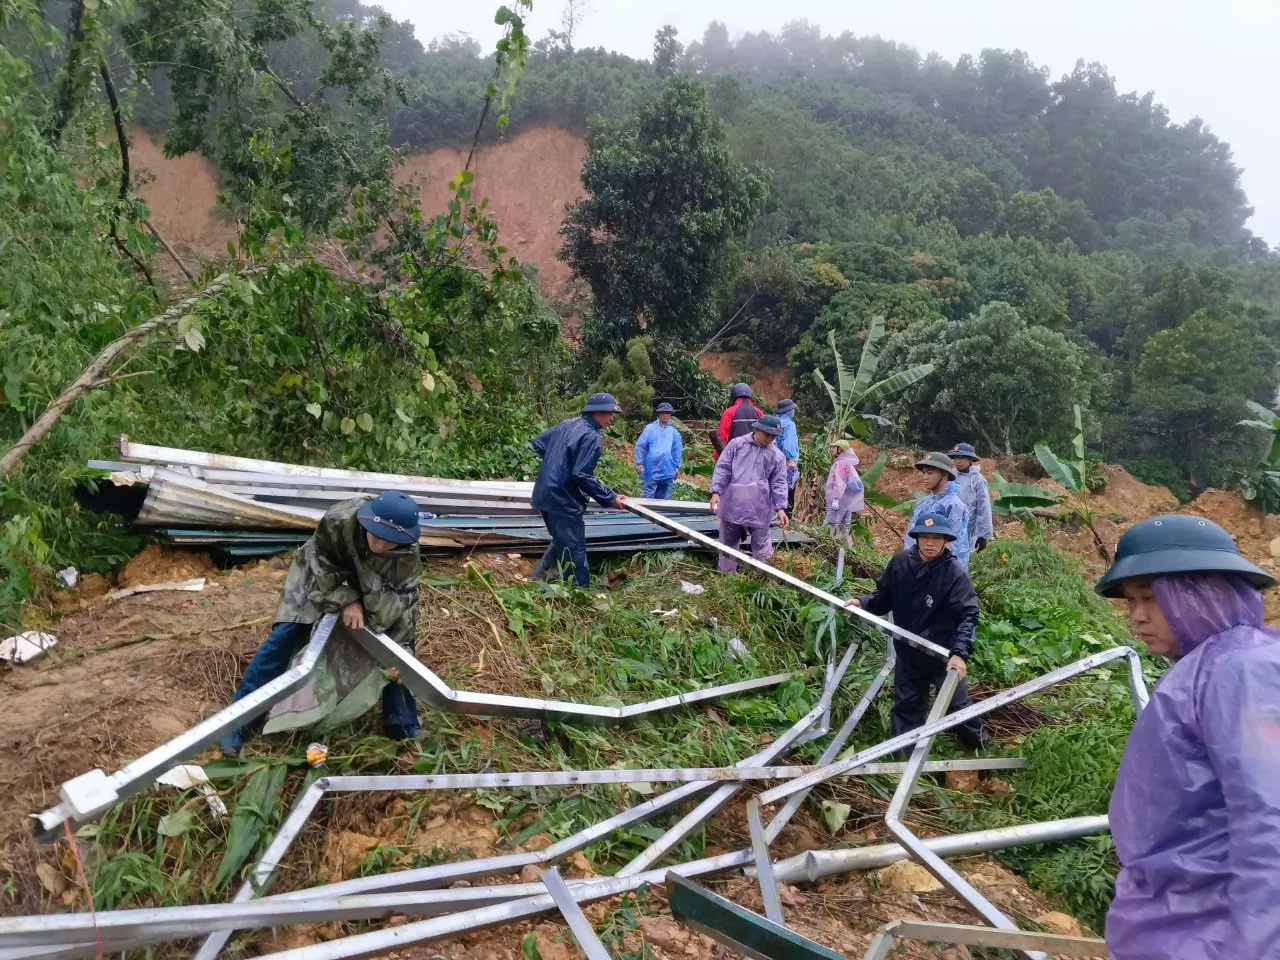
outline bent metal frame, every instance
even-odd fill
[[[200,906],[0,919],[0,960],[94,957],[100,946],[114,951],[207,934],[196,960],[213,960],[235,930],[407,914],[430,918],[278,954],[284,960],[377,956],[384,951],[559,909],[572,924],[566,893],[575,904],[611,897],[675,875],[689,877],[755,866],[769,915],[761,923],[781,922],[775,882],[795,876],[786,864],[770,865],[767,850],[816,785],[840,776],[903,773],[885,820],[900,845],[844,852],[849,869],[857,868],[857,853],[871,854],[882,864],[908,855],[917,860],[994,928],[957,927],[954,941],[930,929],[928,939],[1013,948],[1030,957],[1041,957],[1039,935],[1023,933],[941,859],[941,855],[1082,835],[1105,828],[1105,818],[1083,818],[921,841],[901,821],[917,777],[933,769],[1009,769],[1026,763],[1015,759],[928,763],[928,748],[936,734],[1106,664],[1126,659],[1130,692],[1136,712],[1145,707],[1148,695],[1137,654],[1126,646],[1104,651],[944,716],[958,679],[951,670],[923,727],[837,759],[893,667],[892,643],[885,663],[813,768],[770,766],[798,744],[815,737],[858,647],[855,642],[828,670],[819,704],[764,750],[730,768],[470,774],[418,777],[333,777],[320,779],[304,792],[230,904]],[[684,782],[681,786],[594,825],[543,850],[389,873],[259,898],[291,844],[326,791],[463,789],[489,785],[510,787],[623,781]],[[302,657],[287,674],[111,775],[95,770],[64,785],[63,803],[37,815],[39,835],[50,836],[64,820],[85,821],[150,783],[169,766],[250,721],[305,684],[338,623],[331,614],[318,624]],[[661,710],[773,686],[790,677],[785,674],[702,690],[628,707],[606,707],[456,691],[387,637],[361,630],[354,639],[383,666],[400,668],[402,680],[431,707],[452,712],[613,724]],[[463,888],[433,889],[462,880],[515,873],[530,864],[546,867],[620,827],[647,819],[714,786],[713,793],[612,878]],[[648,869],[750,780],[782,780],[750,802],[751,848],[663,869]],[[627,504],[631,511],[942,658],[948,651],[864,611],[844,607],[845,601],[639,505]],[[885,956],[894,939],[913,939],[918,931],[910,927],[879,934],[867,956]],[[908,747],[914,748],[906,765],[876,762]],[[785,801],[766,826],[761,809]]]

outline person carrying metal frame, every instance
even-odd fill
[[[416,642],[415,616],[422,565],[419,552],[419,517],[416,503],[405,493],[389,490],[373,498],[361,497],[338,503],[325,512],[313,534],[295,556],[284,586],[272,631],[254,655],[232,700],[238,701],[287,671],[294,653],[307,642],[314,625],[328,613],[340,611],[343,624],[354,631],[365,627],[383,633],[412,651]],[[383,730],[391,739],[413,739],[421,730],[414,696],[399,682],[391,682],[382,689]],[[247,734],[259,726],[259,722],[227,734],[219,744],[224,756],[237,756]]]
[[[532,506],[540,512],[552,540],[531,575],[535,581],[570,575],[578,587],[589,587],[590,575],[586,550],[585,509],[589,498],[606,507],[620,507],[624,499],[595,477],[594,472],[602,453],[600,430],[609,428],[620,409],[613,396],[607,393],[596,393],[589,398],[578,417],[567,419],[534,439],[531,445],[543,461],[531,497]]]
[[[1114,563],[1094,588],[1104,597],[1126,599],[1132,632],[1152,654],[1173,661],[1133,726],[1122,758],[1109,808],[1110,827],[1121,867],[1104,931],[1112,960],[1214,960],[1280,957],[1280,631],[1264,627],[1263,590],[1276,585],[1276,579],[1242,557],[1228,532],[1200,517],[1169,515],[1144,520],[1119,539]]]
[[[749,537],[752,556],[759,560],[768,560],[774,552],[770,527],[775,516],[784,530],[788,529],[786,471],[786,458],[774,442],[783,430],[777,416],[765,415],[754,421],[751,433],[730,441],[716,464],[711,481],[711,509],[719,521],[721,542],[735,550]],[[721,554],[718,558],[718,570],[724,574],[737,571],[737,562]]]
[[[956,467],[948,455],[933,451],[917,463],[916,468],[923,478],[925,495],[916,501],[908,529],[903,542],[904,549],[911,549],[913,536],[909,531],[917,526],[917,520],[927,514],[940,514],[946,518],[955,538],[950,550],[964,570],[968,570],[970,557],[969,516],[968,509],[960,494]]]
[[[956,480],[960,489],[960,495],[968,510],[969,528],[969,539],[972,552],[981,552],[994,537],[994,532],[991,501],[987,481],[980,471],[979,463],[981,459],[972,445],[967,443],[957,443],[949,453],[957,472]]]
[[[949,518],[941,513],[924,513],[914,518],[908,535],[915,543],[892,557],[870,595],[849,600],[847,605],[881,616],[892,612],[894,623],[950,651],[947,661],[895,638],[894,703],[890,717],[893,737],[922,726],[928,713],[932,688],[940,688],[949,669],[955,669],[960,677],[948,714],[970,705],[966,682],[967,660],[972,653],[980,605],[970,579],[953,552],[958,536]],[[975,718],[952,731],[963,746],[972,749],[986,748],[990,739],[980,718]]]
[[[634,447],[634,463],[643,482],[643,498],[666,500],[671,499],[675,481],[683,461],[683,442],[679,429],[672,425],[674,409],[670,403],[662,402],[656,409],[656,418],[643,429]]]

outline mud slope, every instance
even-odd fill
[[[586,156],[586,143],[575,135],[549,127],[525,132],[506,142],[481,150],[473,166],[478,174],[472,197],[478,201],[487,197],[500,225],[500,238],[514,256],[538,266],[543,293],[554,296],[570,276],[567,267],[554,258],[559,245],[558,230],[566,206],[583,195],[578,173]],[[224,255],[227,243],[235,238],[235,225],[217,203],[217,180],[213,168],[204,158],[193,154],[173,159],[164,158],[159,143],[138,127],[133,130],[132,158],[136,168],[151,179],[140,190],[155,223],[182,256],[213,257]],[[423,212],[430,216],[445,211],[450,195],[447,183],[466,164],[466,150],[443,149],[409,154],[397,174],[397,182],[419,184]]]

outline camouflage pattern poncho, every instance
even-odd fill
[[[361,497],[336,504],[325,513],[312,537],[306,542],[293,561],[274,621],[313,624],[329,613],[338,611],[353,601],[362,601],[367,627],[386,634],[400,644],[412,647],[415,640],[415,617],[421,566],[418,544],[399,547],[378,556],[369,551],[365,531],[357,519],[357,510],[371,498]]]

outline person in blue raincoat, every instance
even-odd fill
[[[594,471],[602,453],[599,431],[610,426],[619,408],[611,394],[597,393],[588,398],[580,416],[568,419],[538,436],[531,444],[543,461],[532,492],[532,506],[540,512],[553,539],[531,575],[533,580],[546,580],[556,570],[560,576],[571,570],[574,581],[580,587],[589,586],[589,569],[586,551],[584,511],[589,498],[606,507],[619,507],[624,499],[595,478]]]
[[[1132,728],[1119,769],[1109,809],[1110,828],[1121,867],[1104,932],[1112,960],[1257,960],[1280,957],[1280,631],[1265,628],[1262,590],[1274,586],[1277,580],[1242,557],[1228,532],[1196,516],[1170,515],[1144,520],[1120,537],[1113,565],[1095,586],[1100,595],[1127,600],[1131,629],[1151,653],[1173,661]]]
[[[799,478],[798,461],[800,452],[797,428],[794,419],[797,406],[794,400],[787,398],[778,403],[777,412],[783,431],[777,442],[787,461],[788,515],[794,512],[795,493]]]
[[[921,473],[925,487],[925,496],[917,501],[913,510],[909,529],[915,526],[918,519],[925,514],[939,514],[945,517],[957,537],[950,547],[963,569],[967,572],[969,565],[970,551],[969,522],[968,509],[960,495],[960,487],[956,481],[957,471],[949,456],[934,451],[916,464],[916,469]],[[912,538],[909,532],[903,540],[904,550],[912,547]]]
[[[755,420],[751,434],[730,440],[716,464],[711,481],[711,509],[719,521],[721,543],[737,550],[744,538],[749,536],[752,556],[759,560],[768,560],[774,552],[770,527],[775,516],[784,530],[788,528],[786,477],[786,460],[774,441],[783,432],[777,416],[767,415]],[[736,572],[737,563],[722,554],[718,559],[718,570],[724,573]]]
[[[680,431],[671,424],[674,409],[670,403],[662,402],[657,408],[657,419],[645,427],[635,445],[634,452],[634,462],[643,482],[643,498],[666,500],[671,498],[675,481],[683,461],[683,444]]]
[[[981,552],[994,537],[994,532],[991,501],[987,482],[980,471],[979,465],[980,458],[971,444],[958,442],[949,454],[956,468],[961,497],[969,511],[970,530],[969,535],[972,552]]]

